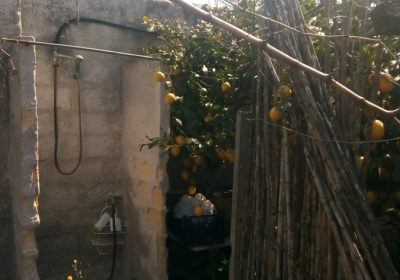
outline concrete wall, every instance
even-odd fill
[[[0,70],[0,171],[0,223],[2,226],[0,232],[0,248],[2,248],[2,254],[0,254],[0,267],[1,275],[8,279],[13,279],[14,277],[15,266],[14,247],[13,228],[12,205],[11,195],[9,182],[6,170],[8,169],[8,159],[10,144],[10,129],[9,104],[8,77],[5,72]],[[5,60],[5,56],[0,56],[1,59]],[[1,66],[5,66],[3,63]]]
[[[20,35],[21,31],[21,23],[20,19],[21,11],[21,0],[1,0],[0,19],[0,33],[2,37],[15,37]]]
[[[54,165],[53,71],[52,58],[53,48],[37,47],[36,54],[36,80],[39,128],[39,170],[41,189],[39,200],[39,211],[41,222],[36,233],[39,256],[37,265],[39,275],[41,280],[64,279],[73,274],[71,265],[75,259],[82,263],[84,275],[90,279],[102,279],[108,276],[111,269],[111,257],[100,256],[89,240],[96,238],[91,231],[92,221],[97,220],[108,194],[124,194],[123,186],[130,186],[124,179],[127,173],[123,173],[126,161],[121,161],[127,145],[122,146],[121,137],[129,143],[129,137],[138,141],[144,138],[145,132],[141,130],[135,130],[136,134],[125,135],[122,128],[130,126],[123,118],[133,116],[126,114],[122,91],[121,78],[123,65],[134,63],[134,59],[89,52],[58,50],[62,54],[71,55],[78,54],[83,55],[81,89],[83,152],[82,162],[76,173],[66,176],[59,174]],[[129,195],[122,198],[123,208],[122,214],[129,220],[129,230],[133,229],[140,220],[143,232],[129,232],[128,243],[123,249],[125,266],[122,266],[122,258],[117,258],[117,276],[122,274],[131,276],[144,275],[150,277],[138,279],[166,279],[165,254],[156,250],[164,245],[162,209],[163,201],[160,179],[162,175],[156,160],[157,156],[151,153],[149,162],[154,170],[151,176],[147,177],[147,169],[140,169],[135,172],[144,172],[142,180],[149,179],[149,198],[145,207]],[[72,78],[73,66],[69,61],[63,61],[60,66],[57,77],[59,88],[58,94],[59,160],[62,170],[69,171],[77,164],[79,146],[77,82]],[[179,11],[165,1],[123,0],[79,1],[80,16],[106,20],[135,27],[142,22],[143,15],[176,18]],[[82,23],[68,27],[61,38],[62,43],[134,53],[142,53],[142,47],[155,40],[154,36],[106,26],[105,25]],[[39,41],[52,42],[59,27],[69,19],[77,16],[76,1],[21,0],[21,18],[22,34],[33,36]],[[147,69],[149,77],[146,81],[140,74],[145,66],[138,63],[130,68],[130,79],[153,84],[152,80],[154,65]],[[141,249],[145,252],[141,258],[136,257],[141,253],[134,249],[138,240],[141,244]],[[154,100],[149,100],[148,106],[143,106],[139,109],[147,113]],[[148,133],[158,132],[160,120],[156,124],[146,123],[156,129]],[[147,94],[139,90],[131,92],[137,97],[141,97]],[[139,155],[140,159],[139,164],[143,164],[145,153]],[[133,274],[132,267],[139,266],[137,274]],[[125,274],[122,268],[130,269]],[[137,152],[136,147],[129,152]],[[138,88],[132,83],[132,89]],[[154,90],[154,86],[145,90]],[[134,183],[137,177],[132,177]]]
[[[133,279],[160,280],[167,279],[166,269],[167,259],[167,254],[165,246],[166,239],[165,216],[166,212],[165,203],[165,195],[168,189],[168,177],[166,173],[166,165],[169,153],[160,153],[164,150],[157,148],[149,149],[145,148],[140,152],[140,145],[148,141],[145,136],[158,137],[163,137],[161,130],[168,132],[169,126],[169,108],[164,101],[165,91],[163,83],[155,83],[153,77],[160,64],[156,62],[145,60],[139,60],[134,63],[125,66],[122,79],[123,89],[123,114],[122,147],[123,151],[122,162],[122,178],[124,210],[129,227],[126,239],[127,244],[124,248],[125,274],[123,279]]]
[[[35,82],[35,52],[33,46],[19,46],[18,52],[14,52],[13,63],[15,67],[15,72],[10,83],[10,125],[9,174],[9,178],[13,207],[13,223],[14,231],[16,270],[16,279],[27,279],[38,280],[36,265],[36,260],[38,253],[35,240],[35,230],[39,224],[38,207],[39,184],[38,169],[38,147],[37,136],[38,130],[37,105]],[[31,40],[34,38],[22,38]]]
[[[0,223],[2,226],[0,232],[0,246],[1,250],[0,259],[0,279],[15,279],[15,265],[13,223],[12,201],[8,170],[8,158],[10,146],[10,136],[9,97],[8,74],[5,70],[8,66],[7,62],[8,60],[5,54],[1,52],[0,57],[0,147]],[[10,0],[4,0],[1,2],[0,15],[0,34],[4,37],[16,37],[20,35],[20,1]],[[11,50],[9,44],[3,42],[2,46],[7,52]]]

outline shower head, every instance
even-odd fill
[[[73,58],[74,63],[79,63],[83,61],[83,59],[84,61],[83,56],[79,55],[75,55]]]
[[[54,51],[53,56],[53,60],[54,64],[58,64],[57,63],[58,58],[70,59],[76,64],[78,64],[84,60],[82,55],[69,56],[57,53],[58,52]]]
[[[73,58],[73,60],[75,64],[75,71],[74,76],[73,74],[74,79],[79,79],[80,75],[80,63],[84,60],[83,57],[84,56],[79,55],[75,55]]]

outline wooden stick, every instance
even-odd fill
[[[400,121],[396,118],[400,116],[400,108],[390,111],[382,108],[365,99],[338,82],[329,75],[319,71],[293,58],[268,44],[264,41],[242,30],[195,6],[182,0],[170,0],[174,2],[196,14],[201,18],[218,26],[232,33],[236,36],[249,42],[256,47],[265,51],[271,56],[307,73],[307,74],[322,80],[342,93],[352,98],[355,103],[369,108],[374,111],[378,112],[387,118],[392,119],[395,124],[400,128]]]

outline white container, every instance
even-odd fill
[[[121,221],[120,217],[119,219],[115,213],[115,225],[117,233],[118,231],[121,232],[122,230]],[[111,217],[110,222],[110,229],[112,233],[113,231],[113,220]]]
[[[104,213],[100,219],[95,225],[93,228],[93,231],[96,233],[100,233],[101,231],[108,222],[110,221],[111,217],[108,213]]]

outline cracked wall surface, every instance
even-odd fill
[[[136,108],[142,113],[141,118],[132,120],[126,113],[124,82],[121,77],[124,65],[134,65],[129,76],[130,82],[141,84],[148,90],[161,91],[154,84],[152,78],[143,79],[142,67],[149,73],[156,70],[154,64],[144,64],[132,58],[58,48],[58,52],[65,55],[83,54],[81,88],[83,150],[82,162],[76,173],[66,176],[58,173],[54,164],[54,113],[53,100],[54,92],[53,49],[37,46],[34,60],[25,61],[25,56],[18,62],[29,71],[32,62],[36,68],[36,80],[23,80],[37,88],[34,101],[22,95],[20,113],[12,117],[19,122],[13,131],[22,130],[21,135],[16,138],[6,137],[1,155],[10,153],[12,160],[0,162],[0,166],[7,166],[9,171],[1,178],[0,202],[9,200],[13,194],[13,205],[4,202],[1,207],[7,211],[0,216],[0,221],[6,221],[10,228],[3,227],[0,236],[2,244],[12,244],[15,237],[15,246],[3,246],[3,252],[17,253],[15,257],[2,262],[0,256],[0,270],[10,279],[14,279],[13,272],[18,271],[18,279],[32,279],[53,280],[65,279],[73,273],[71,266],[75,259],[82,263],[84,275],[90,279],[99,279],[110,272],[110,258],[99,255],[90,240],[96,238],[91,231],[93,220],[97,220],[108,194],[124,194],[119,210],[129,219],[128,229],[141,226],[141,232],[129,232],[128,244],[135,246],[132,238],[140,236],[142,253],[126,246],[118,254],[116,271],[122,275],[136,275],[131,268],[138,266],[138,271],[149,277],[140,279],[166,279],[164,212],[166,185],[164,155],[144,152],[139,154],[136,149],[128,162],[133,171],[132,158],[137,155],[138,172],[141,176],[127,176],[125,161],[125,149],[131,152],[129,145],[122,144],[128,140],[124,131],[129,125],[125,118],[134,123],[140,122],[150,130],[144,133],[141,129],[130,135],[132,142],[142,141],[145,134],[161,126],[168,127],[168,118],[148,118],[149,105]],[[78,15],[76,1],[16,0],[4,0],[0,12],[0,35],[14,38],[22,35],[35,37],[37,41],[52,42],[61,25]],[[72,78],[74,68],[71,61],[65,60],[60,63],[57,76],[58,92],[59,164],[64,171],[70,171],[77,163],[79,143],[77,81]],[[145,29],[141,24],[144,15],[161,19],[181,17],[181,12],[168,1],[160,0],[89,0],[79,2],[79,16],[104,20]],[[156,36],[92,23],[81,22],[77,24],[70,24],[61,35],[59,43],[141,54],[144,47],[156,41]],[[18,151],[18,144],[22,148],[24,136],[31,141],[39,141],[39,146],[29,146],[29,164],[19,167],[25,159]],[[149,100],[150,104],[158,102],[152,110],[154,116],[165,116],[165,108],[160,105],[161,99]],[[29,189],[19,195],[17,185],[24,185],[29,180]],[[26,171],[26,177],[19,178],[13,170]],[[32,276],[22,275],[21,267]],[[39,249],[36,274],[35,259]],[[38,164],[31,163],[35,158],[39,157]],[[135,91],[134,95],[142,96],[141,91]],[[14,229],[8,221],[14,221]],[[39,181],[41,192],[38,198]],[[34,245],[36,233],[37,249]],[[122,262],[121,256],[128,256]],[[15,270],[13,259],[17,260]],[[7,138],[11,149],[7,148]],[[145,82],[152,85],[146,88]]]
[[[38,130],[37,105],[35,80],[36,62],[36,56],[34,47],[30,46],[19,46],[18,51],[13,59],[13,63],[15,67],[15,71],[10,80],[10,133],[9,166],[9,178],[13,208],[13,219],[16,268],[15,277],[22,280],[26,279],[33,280],[39,280],[36,267],[36,261],[38,254],[35,237],[35,230],[38,226],[40,222],[38,211],[39,179],[38,176],[38,144],[37,140]],[[33,37],[20,39],[26,39],[33,40]]]
[[[166,266],[167,262],[165,217],[166,213],[165,200],[165,195],[168,189],[168,177],[166,173],[167,153],[161,153],[163,149],[155,148],[150,150],[145,147],[140,152],[140,146],[147,141],[146,135],[150,137],[162,137],[162,131],[168,131],[169,125],[169,108],[164,102],[164,96],[163,83],[155,83],[153,74],[158,71],[160,63],[152,61],[139,60],[124,67],[122,80],[123,86],[123,118],[122,141],[123,150],[122,163],[122,178],[125,218],[129,226],[126,238],[127,243],[123,252],[126,267],[124,279],[137,279],[160,280],[168,279]]]
[[[10,171],[8,162],[10,146],[10,116],[9,103],[10,99],[9,88],[9,78],[6,70],[7,66],[7,57],[2,51],[0,54],[0,222],[2,225],[0,232],[0,246],[1,250],[0,259],[0,278],[9,279],[15,279],[15,257],[14,234],[13,221],[12,200],[9,179],[11,175],[8,171]],[[0,15],[0,35],[4,37],[18,37],[21,31],[20,16],[20,1],[10,0],[4,0],[1,2]],[[12,52],[11,45],[3,42],[2,47],[6,52]]]
[[[8,76],[4,71],[0,71],[0,149],[0,222],[2,225],[0,232],[0,248],[2,248],[2,254],[0,254],[0,270],[2,276],[8,279],[14,279],[15,266],[14,245],[13,215],[12,208],[12,200],[8,173],[7,175],[8,165],[8,159],[10,144],[10,133],[9,100]],[[4,56],[0,58],[4,59]]]

